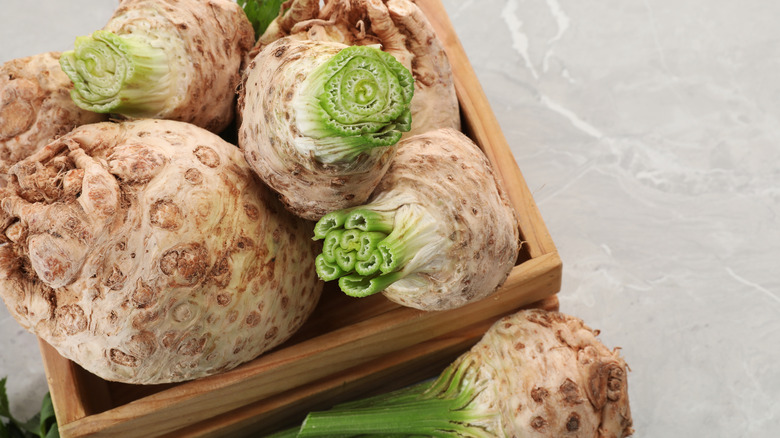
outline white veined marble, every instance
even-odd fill
[[[620,346],[631,368],[629,387],[637,437],[775,437],[780,425],[780,117],[780,3],[760,0],[443,0],[564,261],[561,310],[579,317],[602,332],[601,338],[608,346]],[[116,3],[108,0],[40,1],[33,7],[23,0],[2,0],[0,61],[44,51],[67,49],[72,38],[102,26]],[[13,411],[23,418],[34,411],[46,390],[35,337],[22,331],[0,305],[0,376],[8,374]]]

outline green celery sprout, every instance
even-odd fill
[[[90,36],[76,37],[74,50],[63,52],[60,58],[61,68],[74,84],[71,94],[72,99],[80,108],[99,113],[120,113],[136,117],[153,116],[165,108],[168,101],[174,99],[176,87],[172,85],[174,77],[165,48],[151,44],[146,38],[138,35],[118,35],[108,31],[94,31]]]
[[[376,48],[365,46],[351,46],[343,49],[330,59],[316,68],[307,78],[293,103],[297,125],[301,133],[313,141],[315,158],[325,163],[353,161],[359,154],[371,148],[393,145],[399,141],[403,133],[411,130],[411,113],[410,106],[414,90],[414,80],[410,72],[391,55]]]
[[[323,261],[315,263],[318,276],[325,281],[338,279],[340,288],[345,294],[355,297],[365,297],[382,291],[392,284],[410,275],[437,255],[441,251],[442,239],[437,233],[438,225],[420,206],[404,205],[395,210],[387,211],[376,205],[368,205],[332,212],[322,217],[315,226],[315,240],[324,240],[322,252],[318,257]]]

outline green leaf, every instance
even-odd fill
[[[10,407],[6,391],[6,385],[7,377],[3,377],[0,381],[0,417],[4,417],[12,419],[10,412]]]
[[[254,28],[256,39],[262,35],[273,20],[277,18],[282,4],[284,0],[237,0],[237,3],[243,8],[246,15]]]
[[[40,413],[38,413],[23,423],[17,421],[16,424],[21,430],[25,431],[26,435],[35,436],[37,437],[39,435]]]
[[[9,419],[5,421],[0,418],[0,438],[59,438],[59,433],[50,393],[47,393],[42,400],[41,411],[25,422],[21,422],[12,417],[10,411],[10,406],[7,395],[6,386],[7,378],[0,379],[0,416]]]
[[[48,431],[45,436],[40,437],[42,438],[59,438],[60,436],[58,428],[58,425],[55,421],[52,426]]]
[[[10,422],[6,425],[8,436],[10,438],[29,438],[14,422]],[[29,435],[29,437],[33,437],[33,435]]]
[[[39,429],[41,437],[49,437],[52,431],[53,430],[57,429],[56,417],[50,393],[46,393],[43,399],[39,419]],[[57,431],[55,436],[59,436],[58,429]]]

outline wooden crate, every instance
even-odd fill
[[[496,319],[526,306],[557,309],[556,293],[560,290],[562,265],[551,238],[465,53],[439,0],[416,0],[438,32],[452,65],[463,122],[463,131],[480,145],[504,183],[520,219],[520,231],[523,244],[519,259],[502,288],[491,297],[458,309],[442,312],[424,312],[392,304],[380,295],[359,299],[348,298],[332,287],[327,287],[315,312],[300,331],[285,344],[238,368],[218,375],[178,384],[141,386],[104,381],[62,357],[44,341],[39,342],[47,377],[62,437],[100,436],[143,437],[240,436],[250,433],[267,432],[300,420],[309,410],[326,408],[337,402],[403,386],[437,374],[455,357],[473,345]]]

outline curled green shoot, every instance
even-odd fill
[[[329,231],[342,228],[348,216],[349,212],[346,210],[338,210],[324,215],[316,224],[314,228],[314,240],[319,240],[325,238]]]
[[[356,251],[349,251],[341,247],[334,248],[334,253],[336,260],[336,264],[345,272],[350,272],[354,270],[357,260]]]
[[[414,90],[414,80],[410,72],[393,56],[374,47],[362,46],[351,46],[341,50],[337,54],[314,70],[305,81],[302,91],[293,103],[297,125],[301,133],[313,141],[315,158],[326,163],[351,161],[366,150],[376,147],[393,145],[400,140],[402,133],[411,130],[411,101]]]
[[[357,229],[363,231],[389,233],[393,230],[395,211],[391,212],[375,211],[367,209],[354,209],[348,216],[345,221],[344,227],[348,229]]]
[[[315,259],[315,267],[317,275],[324,281],[330,281],[338,279],[344,275],[344,271],[339,267],[337,263],[333,262],[328,262],[321,253]]]
[[[377,247],[378,243],[387,237],[386,233],[375,231],[367,231],[360,234],[360,245],[357,254],[358,260],[362,261],[369,260],[374,254]],[[381,257],[382,254],[376,253],[376,257]]]
[[[368,258],[365,260],[358,260],[355,264],[354,269],[357,274],[363,276],[370,276],[375,274],[379,272],[382,261],[382,255],[377,251],[372,251]]]
[[[361,233],[359,230],[353,229],[348,229],[343,231],[341,238],[341,247],[348,251],[356,251],[360,249]]]
[[[326,261],[332,263],[336,263],[336,256],[333,251],[340,246],[341,236],[344,232],[344,230],[338,229],[334,229],[327,233],[324,238],[323,243],[322,254]]]
[[[88,36],[77,37],[73,50],[62,53],[60,63],[62,69],[74,84],[71,94],[72,99],[80,108],[99,113],[120,113],[135,117],[154,116],[165,108],[168,101],[176,97],[176,87],[172,85],[174,80],[166,50],[151,44],[144,38],[136,35],[118,35],[108,31],[99,30]]]
[[[380,292],[399,279],[403,278],[404,274],[400,272],[395,272],[387,274],[372,276],[370,277],[357,274],[349,275],[339,278],[339,288],[346,294],[353,297],[365,297]]]

